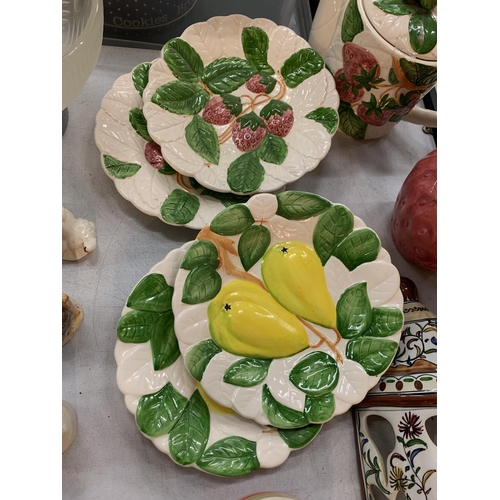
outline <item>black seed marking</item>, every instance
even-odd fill
[[[224,307],[224,308],[226,311],[231,310],[231,307],[227,302]]]
[[[282,247],[281,252],[284,254],[288,252],[288,248],[286,247]]]

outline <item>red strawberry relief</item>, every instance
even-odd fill
[[[389,110],[379,111],[378,115],[363,104],[360,104],[357,111],[359,118],[369,125],[380,126],[385,125],[389,120],[395,113],[395,110]]]
[[[268,132],[280,137],[285,137],[291,131],[294,121],[294,115],[292,107],[288,104],[282,101],[273,99],[261,110],[260,114],[266,125]]]
[[[233,116],[230,111],[225,105],[221,96],[216,96],[211,99],[208,103],[204,109],[202,114],[202,118],[209,123],[216,125],[224,125],[228,124],[232,120]]]
[[[264,75],[256,74],[251,77],[245,84],[246,88],[250,91],[257,94],[262,93],[268,94],[273,91],[276,84],[276,80],[268,75]]]
[[[339,95],[340,100],[349,103],[353,103],[360,100],[364,94],[364,90],[361,88],[356,90],[357,94],[354,93],[352,85],[347,82],[343,69],[339,69],[336,73],[334,77],[337,91]]]
[[[366,49],[351,42],[346,42],[343,47],[342,52],[345,78],[349,84],[354,85],[360,83],[353,78],[355,76],[363,76],[363,71],[368,74],[375,67],[377,67],[372,78],[377,79],[380,75],[380,67],[376,58]]]
[[[232,139],[237,148],[241,151],[246,152],[255,150],[262,142],[267,132],[265,123],[253,111],[238,118],[232,128]]]
[[[151,165],[154,168],[158,170],[162,168],[164,163],[164,159],[161,152],[161,148],[158,144],[153,141],[151,141],[146,144],[144,152],[146,159]]]

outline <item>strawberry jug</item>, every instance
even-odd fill
[[[343,133],[358,139],[374,139],[384,136],[401,120],[431,127],[437,127],[437,112],[416,106],[430,90],[436,86],[437,78],[437,0],[320,0],[311,29],[309,43],[323,58],[327,66],[334,76],[340,98],[339,113],[339,128]]]

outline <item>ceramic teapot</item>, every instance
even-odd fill
[[[437,83],[437,0],[321,0],[315,15],[308,42],[322,57],[335,78],[336,86],[340,97],[339,114],[340,118],[339,129],[349,136],[360,139],[373,139],[385,135],[401,120],[433,127],[437,127],[437,112],[416,106],[419,102]]]

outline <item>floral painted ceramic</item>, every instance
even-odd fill
[[[289,429],[327,421],[361,401],[388,367],[396,353],[403,323],[402,304],[398,273],[375,233],[345,207],[310,193],[286,191],[277,195],[257,194],[245,204],[233,205],[219,214],[199,234],[182,261],[176,280],[172,303],[179,346],[187,369],[211,398],[260,424]]]
[[[179,249],[173,250],[138,283],[129,296],[117,326],[117,340],[115,350],[118,387],[123,394],[127,408],[135,417],[138,428],[161,451],[166,454],[178,465],[193,467],[215,475],[230,477],[242,476],[260,468],[271,468],[281,465],[292,451],[308,444],[319,432],[321,425],[312,424],[300,429],[283,430],[257,424],[243,418],[230,409],[222,407],[211,399],[184,366],[174,329],[174,319],[171,306],[175,278],[180,265],[193,243],[189,242]]]
[[[170,225],[182,225],[195,229],[201,229],[218,213],[226,207],[234,203],[247,201],[248,197],[215,192],[202,187],[193,179],[179,174],[168,165],[163,158],[159,147],[150,137],[142,109],[143,105],[142,93],[147,83],[151,63],[141,63],[129,74],[124,75],[117,79],[112,88],[105,96],[96,118],[95,141],[101,153],[101,163],[106,173],[114,182],[117,189],[122,196],[134,204],[140,211],[157,217]]]
[[[360,139],[377,138],[387,134],[401,119],[436,127],[436,112],[413,107],[437,84],[437,0],[342,0],[338,2],[331,0],[321,0],[309,40],[312,47],[322,55],[334,75],[340,98],[339,111],[339,129],[349,136]]]
[[[338,98],[333,77],[325,67],[323,59],[301,38],[290,29],[265,19],[250,19],[240,14],[217,18],[190,26],[180,37],[168,41],[163,48],[162,57],[153,64],[144,94],[144,114],[147,120],[149,135],[160,145],[164,158],[177,172],[193,177],[203,186],[216,191],[243,194],[275,191],[315,168],[329,151],[332,137],[338,126]]]
[[[404,311],[405,321],[397,353],[389,369],[381,378],[376,387],[371,390],[361,404],[354,408],[353,413],[357,438],[360,463],[363,473],[363,484],[367,500],[373,499],[373,488],[377,489],[389,500],[395,500],[399,493],[404,493],[406,500],[419,499],[436,500],[437,493],[437,317],[419,302],[415,284],[407,278],[402,278],[401,283],[404,299]],[[385,428],[380,425],[385,422]]]

